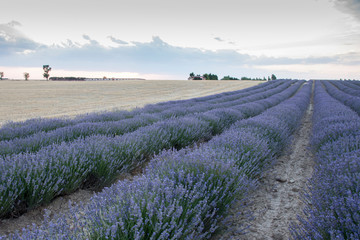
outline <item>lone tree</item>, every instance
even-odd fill
[[[28,80],[30,76],[29,73],[25,72],[24,71],[24,76],[25,80]]]
[[[4,75],[4,72],[0,72],[0,79],[1,81]]]
[[[275,75],[273,73],[271,76],[271,80],[276,80],[277,79]]]
[[[48,81],[49,79],[49,75],[50,77],[49,72],[50,70],[51,72],[51,67],[48,66],[50,65],[43,65],[44,75],[43,73],[44,79],[45,77]]]

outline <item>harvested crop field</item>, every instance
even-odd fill
[[[21,121],[29,118],[42,117],[49,117],[72,116],[91,112],[118,109],[128,110],[137,107],[141,107],[147,104],[173,100],[180,100],[209,95],[228,91],[232,91],[250,87],[262,83],[258,81],[192,81],[150,80],[146,81],[142,80],[129,80],[125,81],[100,81],[96,82],[74,81],[0,81],[0,126],[8,121]]]

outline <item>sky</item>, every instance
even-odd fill
[[[228,75],[239,78],[244,77],[266,77],[274,74],[279,78],[306,79],[360,79],[360,0],[176,0],[38,0],[1,0],[0,29],[0,72],[4,72],[4,78],[23,79],[23,73],[28,72],[31,79],[42,79],[42,65],[46,64],[52,67],[51,76],[100,77],[136,77],[150,79],[163,79],[186,80],[192,71],[196,74],[211,73],[216,74],[221,78]]]

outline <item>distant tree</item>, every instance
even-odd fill
[[[208,73],[210,74],[205,74],[207,73],[203,74],[203,77],[207,80],[218,80],[218,76],[214,74]]]
[[[203,77],[199,75],[194,76],[192,79],[195,80],[203,80]]]
[[[271,79],[269,75],[267,79],[269,82]]]
[[[210,74],[210,80],[218,80],[218,76],[214,74]]]
[[[25,80],[28,80],[30,76],[29,73],[25,72],[24,71],[24,76]]]
[[[196,76],[193,72],[189,74],[189,76],[188,80],[203,80],[204,78],[205,77],[198,74]]]
[[[251,78],[247,77],[241,77],[241,80],[253,80]]]
[[[271,80],[276,80],[277,79],[275,75],[273,73],[271,76]]]
[[[4,76],[4,72],[0,72],[0,79],[1,81]]]
[[[83,81],[87,78],[83,77],[70,77],[72,76],[68,77],[58,77],[54,76],[56,77],[50,77],[49,80],[62,81]]]
[[[224,76],[221,80],[240,80],[237,78],[228,76]]]
[[[218,80],[218,76],[216,74],[206,73],[201,76],[199,74],[195,75],[192,71],[192,73],[190,73],[190,75],[189,79],[196,80]]]
[[[48,66],[50,65],[43,65],[43,68],[44,72],[43,77],[47,79],[48,80],[49,80],[49,76],[50,76],[49,72],[51,71],[51,67]]]
[[[105,76],[103,76],[103,80],[106,80],[108,78]]]

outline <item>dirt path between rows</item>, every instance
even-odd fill
[[[16,231],[20,231],[24,228],[28,226],[33,224],[38,225],[43,222],[45,213],[47,212],[51,218],[56,214],[65,214],[69,212],[69,205],[73,206],[77,203],[83,202],[88,202],[91,197],[95,194],[91,191],[85,190],[79,190],[72,194],[56,198],[55,200],[48,205],[42,206],[28,212],[24,214],[17,218],[5,219],[0,220],[0,236],[7,235]]]
[[[296,222],[297,215],[301,215],[305,206],[301,199],[301,191],[306,188],[307,181],[312,175],[314,164],[314,156],[310,149],[310,140],[312,124],[312,110],[313,106],[311,103],[299,129],[295,132],[293,141],[283,154],[271,168],[264,175],[259,181],[259,186],[250,197],[251,202],[245,202],[248,206],[244,209],[244,202],[237,202],[230,210],[230,214],[224,223],[219,232],[212,240],[218,240],[222,239],[231,240],[283,240],[290,238],[289,226],[291,222]],[[243,220],[247,219],[248,213],[251,213],[251,220]],[[245,233],[242,231],[246,228]]]

